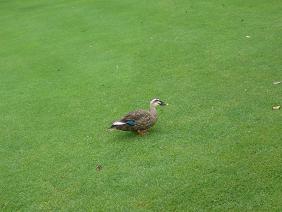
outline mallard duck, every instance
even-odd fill
[[[157,112],[156,108],[158,105],[163,106],[168,105],[156,97],[155,99],[151,100],[150,103],[150,109],[148,110],[137,110],[129,113],[119,120],[113,122],[111,128],[124,131],[132,131],[137,133],[140,135],[144,135],[148,130],[150,128],[156,123],[157,119]]]

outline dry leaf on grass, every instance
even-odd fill
[[[271,107],[273,108],[271,109],[275,110],[279,110],[281,106],[279,105],[275,105]]]
[[[96,166],[96,170],[99,171],[103,170],[102,169],[102,164],[101,166],[100,164]]]

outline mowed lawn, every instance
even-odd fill
[[[205,210],[234,211],[258,210],[277,211],[282,210],[282,110],[272,110],[272,106],[282,104],[282,84],[273,85],[273,81],[282,81],[282,2],[274,0],[265,1],[237,0],[231,1],[199,0],[106,0],[0,0],[0,211],[70,210],[75,211],[201,211]],[[141,137],[131,133],[107,130],[112,121],[135,109],[149,107],[149,101],[157,96],[171,105],[158,109],[159,121],[149,134]]]

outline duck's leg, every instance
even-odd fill
[[[148,130],[138,130],[137,132],[140,136],[144,136],[147,131]]]

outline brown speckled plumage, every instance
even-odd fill
[[[156,123],[157,119],[157,113],[156,109],[157,105],[161,105],[162,106],[166,105],[164,102],[158,99],[153,99],[150,103],[150,110],[138,110],[131,112],[126,115],[121,119],[117,121],[112,124],[111,128],[114,128],[118,130],[127,131],[131,131],[136,132],[141,135],[142,135],[147,132],[148,129],[152,127]]]

